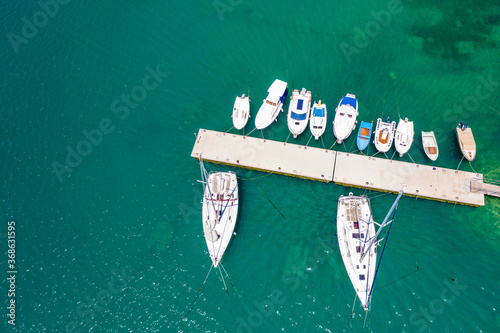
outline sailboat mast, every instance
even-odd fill
[[[403,192],[404,191],[400,191],[398,196],[390,209],[382,223],[379,228],[375,236],[371,239],[367,249],[365,250],[360,259],[361,262],[370,250],[372,246],[376,241],[377,240],[380,233],[385,225],[387,225],[387,222],[391,214],[396,207],[401,196],[402,196]]]

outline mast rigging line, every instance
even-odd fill
[[[383,248],[382,249],[381,255],[376,268],[371,290],[370,291],[369,296],[370,298],[373,291],[373,288],[375,284],[378,271],[380,267],[385,250],[386,245],[389,238],[390,232],[392,228],[393,223],[390,223],[389,229],[387,233]],[[392,221],[394,221],[396,212],[395,208],[392,213]],[[397,199],[398,201],[400,197],[401,197],[402,193],[402,191],[401,191]],[[398,202],[395,203],[397,209],[397,206]],[[381,230],[380,228],[379,231]]]

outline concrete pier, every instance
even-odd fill
[[[481,174],[416,164],[336,151],[293,144],[233,134],[200,129],[192,151],[191,156],[198,159],[201,155],[204,160],[219,163],[326,182],[332,181],[338,184],[347,186],[367,188],[380,191],[396,193],[403,189],[404,194],[428,199],[473,206],[484,206],[484,192],[470,190],[483,178]]]

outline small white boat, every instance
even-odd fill
[[[354,94],[348,94],[342,98],[338,105],[336,109],[336,113],[333,124],[333,130],[334,134],[337,139],[337,143],[341,144],[345,139],[347,139],[356,126],[357,121],[356,120],[358,113],[358,103]]]
[[[471,128],[466,126],[462,121],[459,125],[458,123],[456,130],[457,140],[463,155],[467,160],[472,161],[476,158],[476,145]]]
[[[282,106],[284,104],[288,91],[287,83],[283,81],[277,79],[273,83],[268,90],[268,94],[267,98],[263,100],[263,103],[258,112],[255,121],[255,125],[258,130],[261,130],[269,126],[278,116],[280,111],[283,111]]]
[[[207,176],[206,170],[204,168],[202,159],[200,157],[200,162],[204,184],[204,192],[202,212],[203,226],[204,235],[210,257],[215,268],[219,264],[227,248],[235,227],[238,213],[238,205],[239,201],[238,192],[238,184],[236,174],[232,172],[219,172],[211,173]]]
[[[406,152],[408,152],[412,144],[414,135],[414,130],[413,121],[409,121],[407,116],[405,119],[400,119],[396,130],[395,139],[395,147],[401,158]]]
[[[287,121],[288,123],[288,128],[295,138],[303,132],[306,128],[309,120],[311,103],[311,92],[305,90],[307,89],[303,88],[299,94],[298,90],[294,90],[292,94],[289,106]]]
[[[428,158],[435,162],[438,157],[439,153],[437,142],[434,134],[433,131],[427,132],[423,132],[422,130],[422,142],[425,154],[426,154]]]
[[[239,130],[243,129],[247,123],[249,118],[250,110],[249,97],[245,97],[245,93],[240,97],[236,97],[235,102],[233,108],[232,118],[234,127]]]
[[[324,133],[326,127],[327,115],[327,109],[325,104],[322,104],[320,99],[319,103],[315,102],[312,108],[311,114],[310,125],[310,130],[312,134],[315,138],[315,140],[318,140],[320,136]]]
[[[376,148],[379,152],[387,152],[391,148],[394,137],[396,124],[395,121],[390,122],[390,118],[387,118],[386,122],[382,122],[382,118],[378,118],[377,121],[375,132],[374,144]]]
[[[369,199],[364,196],[355,196],[351,193],[347,196],[341,196],[338,201],[337,220],[337,234],[339,247],[343,262],[351,282],[362,305],[365,311],[369,310],[371,300],[373,285],[376,274],[378,237],[383,228],[393,221],[388,220],[392,212],[396,207],[402,193],[401,191],[396,200],[387,214],[383,222],[379,226],[379,230],[375,231],[375,223],[373,220]]]

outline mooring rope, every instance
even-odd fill
[[[246,181],[251,181],[260,179],[268,176],[274,173],[276,171],[272,171],[272,172],[267,173],[261,176],[255,178],[251,178],[247,179],[248,178],[237,177],[238,179]]]
[[[463,156],[458,165],[457,169],[455,170],[458,170],[465,156]]]
[[[264,196],[271,204],[279,213],[285,220],[287,220],[286,218],[281,212],[267,196],[260,188],[260,187],[257,186],[257,187],[259,190]]]
[[[188,311],[188,315],[192,310],[192,306],[193,307],[203,288],[213,267],[213,265],[211,265],[210,269],[197,295],[191,305]]]
[[[391,161],[396,153],[396,150],[391,157],[390,159]],[[384,154],[385,154],[385,153],[384,152]],[[387,158],[387,155],[386,156]]]
[[[327,150],[330,150],[336,145],[337,141],[336,141],[331,145],[333,146],[329,146],[331,147]]]
[[[400,115],[399,106],[398,100],[396,100],[398,115],[400,119],[402,119]]]
[[[416,164],[416,163],[413,159],[409,153],[408,154],[408,155],[414,164]]]
[[[218,266],[220,274],[221,277],[225,288],[226,292],[229,298],[229,293],[224,279],[222,273],[220,266]]]
[[[472,166],[471,162],[469,160],[469,162],[471,169],[475,172],[473,173],[477,173],[477,172]]]
[[[313,136],[312,133],[307,143],[306,144],[307,147],[309,143]]]
[[[482,101],[481,102],[490,108],[497,113],[500,114],[500,112],[492,107],[486,103]]]
[[[292,133],[289,133],[286,140],[285,140],[284,144],[286,144],[291,134]]]

